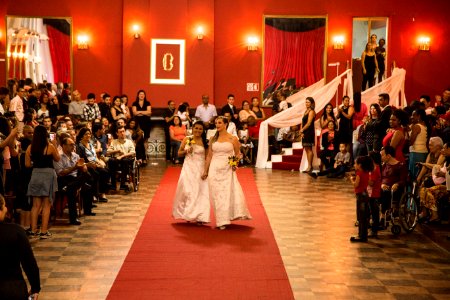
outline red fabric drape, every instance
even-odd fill
[[[323,55],[325,39],[325,26],[314,30],[303,32],[291,32],[279,30],[269,25],[265,25],[265,40],[264,45],[265,49],[264,66],[264,89],[282,79],[296,78],[296,87],[304,86],[308,86],[320,80],[323,76]]]
[[[49,45],[50,53],[52,61],[54,74],[54,82],[71,82],[70,73],[70,36],[63,33],[57,30],[51,26],[47,24],[47,31],[49,39]]]

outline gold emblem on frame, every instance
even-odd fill
[[[174,65],[173,63],[174,57],[171,53],[165,53],[162,60],[163,67],[164,71],[170,72],[173,69]]]

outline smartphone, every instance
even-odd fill
[[[56,134],[52,132],[51,133],[50,131],[49,137],[52,142],[55,138],[56,136]]]

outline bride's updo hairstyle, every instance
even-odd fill
[[[217,121],[219,119],[221,119],[224,123],[225,124],[228,126],[229,122],[228,118],[227,118],[223,116],[219,116],[214,120]],[[213,137],[211,139],[211,144],[217,141],[219,136],[219,132],[217,131]]]

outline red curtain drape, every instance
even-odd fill
[[[264,45],[265,49],[264,62],[264,88],[278,82],[282,79],[287,80],[291,78],[295,78],[297,87],[304,86],[308,86],[323,78],[323,55],[325,40],[325,26],[314,30],[302,32],[291,32],[279,30],[269,25],[265,25],[265,40]]]
[[[47,25],[47,31],[49,39],[49,45],[50,53],[52,61],[54,74],[54,78],[55,82],[62,82],[66,83],[71,81],[70,74],[70,36],[63,33],[49,25]]]

